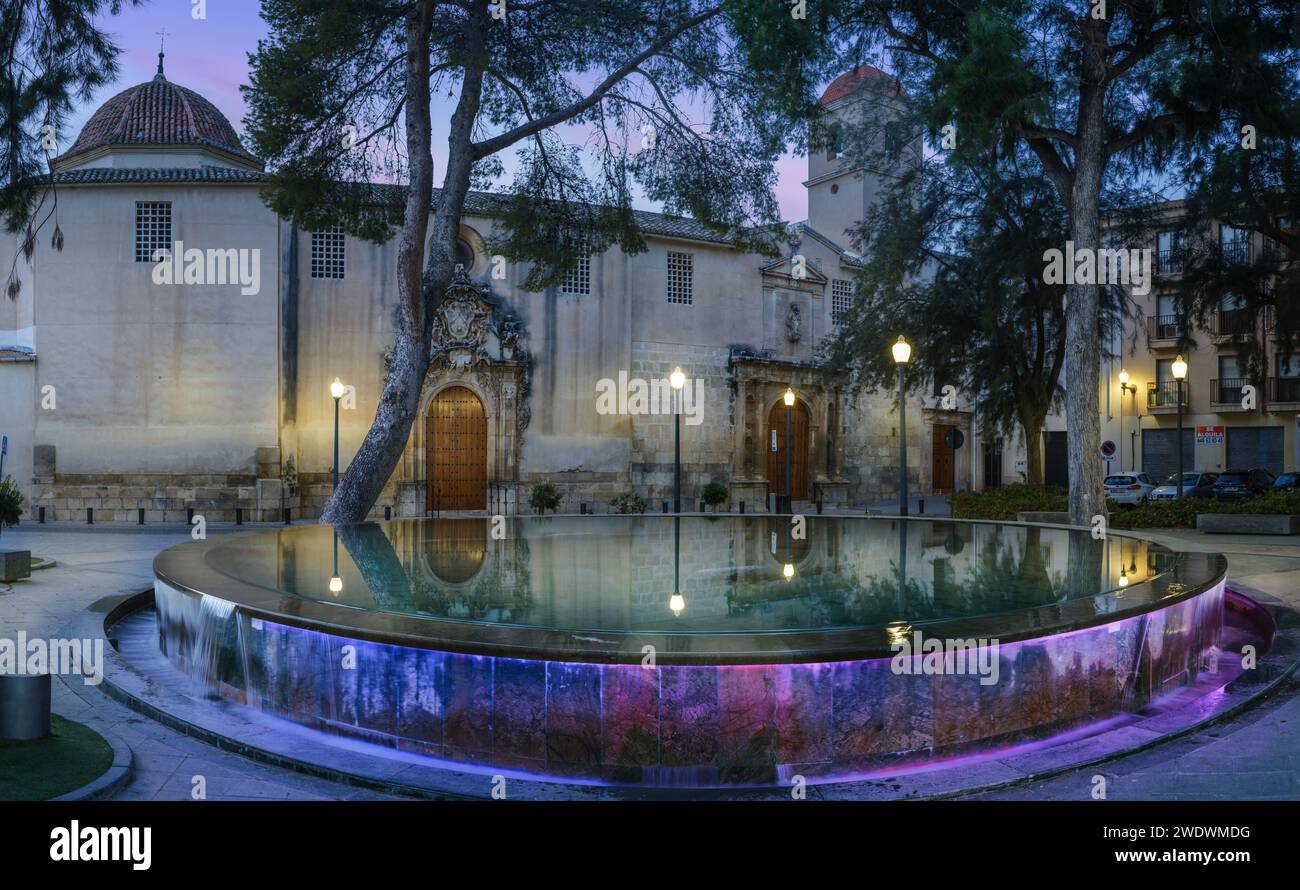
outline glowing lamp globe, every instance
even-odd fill
[[[685,375],[680,367],[676,367],[669,376],[670,385],[675,390],[682,390],[686,379]]]
[[[332,397],[336,399],[341,399],[345,392],[345,386],[342,384],[340,379],[336,377],[330,386],[330,392]]]
[[[909,363],[911,352],[911,347],[901,334],[898,339],[891,348],[892,356],[896,364],[903,365]]]

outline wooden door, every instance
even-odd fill
[[[446,388],[436,396],[426,417],[425,452],[426,456],[427,508],[431,510],[483,510],[487,504],[487,422],[484,408],[480,400],[466,387],[454,386]]]
[[[767,478],[770,491],[783,497],[789,493],[786,489],[787,421],[787,409],[790,413],[789,420],[793,447],[790,451],[791,463],[790,469],[794,500],[805,500],[809,499],[808,488],[808,410],[802,402],[796,400],[795,405],[788,410],[781,400],[770,410],[767,439],[768,465]],[[776,446],[773,451],[773,441]]]
[[[947,442],[947,435],[956,428],[954,426],[935,423],[932,428],[932,492],[937,493],[951,493],[954,487],[955,451]]]

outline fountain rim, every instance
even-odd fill
[[[354,640],[455,653],[535,660],[619,664],[642,664],[646,646],[653,646],[655,662],[661,665],[757,665],[832,662],[895,657],[893,641],[916,630],[933,639],[994,640],[1001,644],[1051,637],[1108,625],[1165,608],[1207,592],[1227,580],[1227,559],[1220,553],[1177,551],[1136,535],[1108,536],[1142,541],[1161,552],[1176,554],[1173,566],[1161,574],[1122,589],[1054,604],[983,615],[866,627],[709,633],[697,631],[683,633],[542,628],[393,613],[320,602],[257,586],[218,572],[206,563],[207,551],[238,537],[281,532],[281,528],[266,528],[178,544],[157,553],[153,565],[156,582],[193,596],[206,595],[233,603],[236,612],[251,618]],[[835,516],[837,520],[957,523],[1084,532],[1088,529],[1048,524],[954,519],[933,517]],[[1111,611],[1100,611],[1093,605],[1097,597],[1124,601]],[[732,518],[768,520],[771,514],[724,514]],[[368,523],[378,525],[415,522],[410,518]]]

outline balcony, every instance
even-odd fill
[[[1293,404],[1300,405],[1300,377],[1269,377],[1267,383],[1266,392],[1269,405],[1274,406],[1281,404]]]
[[[1218,337],[1236,337],[1253,336],[1256,327],[1255,318],[1251,311],[1247,309],[1220,309],[1214,313],[1211,319],[1211,335]]]
[[[1148,409],[1152,411],[1158,411],[1162,413],[1168,413],[1176,410],[1178,406],[1178,381],[1148,382]],[[1181,400],[1184,410],[1187,406],[1189,385],[1184,381],[1181,390]]]
[[[1234,408],[1238,410],[1243,410],[1241,401],[1244,396],[1242,388],[1251,382],[1246,378],[1225,378],[1210,380],[1211,392],[1211,404],[1219,408]]]
[[[1183,268],[1184,256],[1183,249],[1171,249],[1157,250],[1157,263],[1156,274],[1164,276],[1169,276],[1181,274]]]
[[[1226,263],[1238,265],[1248,265],[1251,261],[1251,243],[1247,240],[1240,241],[1229,241],[1220,245],[1221,256]]]
[[[1161,315],[1147,317],[1148,335],[1150,341],[1177,341],[1183,336],[1183,327],[1181,317],[1177,315]]]

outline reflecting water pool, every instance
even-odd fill
[[[304,526],[268,529],[171,547],[155,561],[160,647],[173,663],[217,694],[308,726],[474,767],[518,770],[567,780],[702,786],[782,782],[795,774],[826,780],[1033,742],[1133,711],[1213,668],[1224,637],[1224,559],[1219,555],[1179,553],[1133,538],[1093,539],[1089,532],[998,524],[850,517],[690,516],[403,520],[346,527]]]

